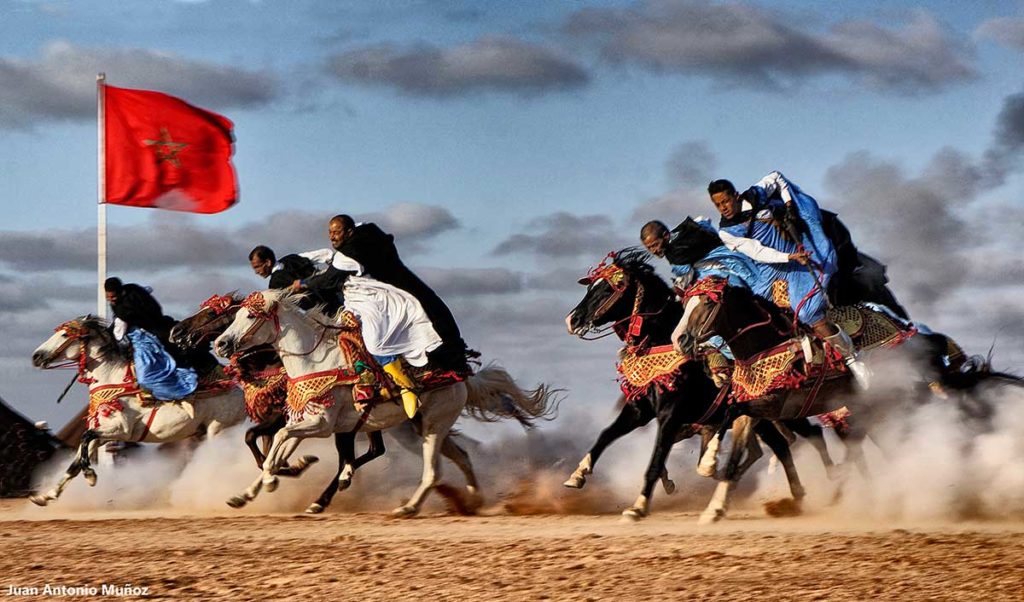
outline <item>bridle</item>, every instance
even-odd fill
[[[231,295],[214,295],[200,304],[200,308],[210,311],[214,318],[198,326],[189,328],[190,342],[194,338],[197,343],[219,331],[223,331],[234,318],[235,314],[240,307],[240,302]]]
[[[619,302],[631,284],[635,281],[636,291],[632,311],[628,316],[601,327],[593,327],[588,331],[598,334],[588,337],[585,333],[578,336],[584,340],[594,340],[617,334],[625,343],[630,344],[629,337],[639,336],[645,316],[659,315],[664,309],[665,305],[656,311],[640,312],[646,289],[639,279],[632,279],[629,273],[614,262],[615,253],[610,253],[601,264],[589,271],[587,277],[583,280],[593,284],[602,280],[608,284],[613,293],[598,306],[589,320],[591,325],[603,316]],[[612,263],[606,265],[605,261],[610,258],[614,259]],[[629,327],[623,328],[627,323]]]
[[[273,324],[276,337],[280,337],[281,329],[279,314],[279,302],[268,303],[261,292],[255,291],[246,297],[239,305],[239,309],[245,309],[248,313],[248,317],[254,321],[243,334],[236,338],[236,347],[255,333],[261,327],[269,321]],[[319,337],[310,350],[303,352],[292,352],[282,349],[278,351],[279,356],[308,356],[319,347],[329,330],[341,330],[342,327],[324,323],[310,317],[312,321],[320,327],[321,332]]]
[[[86,376],[88,357],[87,347],[90,336],[90,330],[79,319],[67,321],[55,328],[54,332],[62,332],[66,340],[55,350],[50,354],[50,358],[55,358],[66,351],[73,344],[78,343],[79,349],[77,358],[62,363],[46,366],[46,369],[60,369],[72,367],[77,368],[77,380],[84,384],[92,384],[96,380]]]

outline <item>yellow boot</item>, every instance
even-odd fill
[[[410,377],[405,373],[401,365],[400,360],[395,360],[381,367],[385,371],[401,389],[404,410],[409,418],[413,418],[417,411],[419,406],[419,398],[413,390],[414,384]]]

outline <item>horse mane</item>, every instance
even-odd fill
[[[782,319],[792,322],[793,318],[793,314],[791,310],[787,310],[768,300],[755,294],[753,291],[743,286],[735,286],[727,282],[726,289],[733,295],[739,295],[769,312],[773,320]]]
[[[643,280],[646,286],[654,288],[658,294],[675,295],[672,287],[661,277],[657,274],[655,268],[650,262],[651,254],[644,249],[639,247],[627,247],[614,254],[614,264]]]
[[[286,289],[269,289],[263,292],[264,297],[268,303],[277,303],[291,310],[295,313],[314,322],[333,324],[337,322],[338,317],[342,310],[340,309],[333,315],[326,313],[324,304],[319,304],[307,310],[303,310],[299,305],[300,302],[308,297],[308,293],[298,292],[291,292]]]
[[[109,329],[110,323],[106,320],[90,314],[87,314],[76,319],[89,333],[89,337],[99,341],[99,350],[102,355],[112,357],[126,361],[132,361],[132,356],[129,348],[121,346],[113,336]]]

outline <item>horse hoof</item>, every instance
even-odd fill
[[[97,476],[94,470],[89,469],[84,471],[83,470],[83,475],[86,481],[90,487],[94,487],[97,481]]]
[[[278,488],[279,482],[278,478],[276,476],[269,478],[262,481],[263,488],[269,493],[273,492]]]
[[[801,499],[791,498],[783,498],[781,499],[768,501],[763,504],[766,514],[772,517],[790,517],[802,515]]]
[[[698,525],[708,525],[713,524],[723,519],[725,515],[724,511],[719,511],[706,511],[701,514],[698,520]]]
[[[312,455],[304,455],[296,461],[295,467],[300,473],[303,472],[308,468],[319,461],[319,457]]]
[[[395,509],[391,513],[392,517],[399,518],[408,518],[416,515],[419,511],[414,507],[406,505]]]
[[[637,508],[630,508],[622,512],[623,522],[638,522],[647,515]]]
[[[319,514],[323,512],[325,508],[320,504],[315,502],[309,505],[305,511],[306,514]]]
[[[346,490],[351,486],[352,482],[351,478],[347,478],[343,479],[339,479],[338,484],[338,492]]]
[[[675,482],[667,478],[663,483],[663,487],[666,494],[671,495],[675,493],[677,489]]]
[[[484,497],[479,493],[474,491],[467,493],[465,503],[466,508],[469,513],[474,514],[484,505]]]
[[[708,477],[714,477],[716,470],[716,466],[712,464],[713,465],[706,465],[702,464],[697,467],[696,472],[699,476]]]
[[[582,489],[586,482],[586,477],[581,475],[576,475],[574,474],[568,479],[562,485],[568,488],[578,489]]]
[[[249,501],[246,497],[242,496],[233,496],[227,500],[226,504],[233,508],[241,508],[245,506]]]
[[[48,505],[49,499],[47,496],[43,495],[34,494],[29,496],[29,500],[36,505],[44,507]]]

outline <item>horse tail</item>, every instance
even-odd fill
[[[544,383],[533,389],[527,390],[522,389],[505,369],[491,363],[466,380],[467,393],[466,414],[481,421],[490,422],[511,418],[516,420],[526,429],[534,428],[534,420],[550,420],[554,418],[559,404],[564,397],[562,389],[555,389]]]
[[[943,380],[955,389],[964,390],[972,390],[983,384],[997,384],[1010,385],[1024,388],[1024,377],[1008,372],[992,370],[991,365],[991,352],[988,357],[977,355],[969,357],[957,371],[947,374]]]

